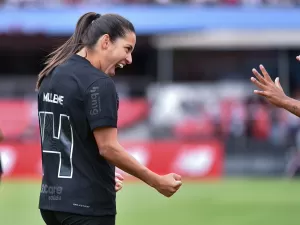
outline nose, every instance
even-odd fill
[[[126,64],[131,64],[132,62],[132,54],[131,53],[127,55],[126,60]]]

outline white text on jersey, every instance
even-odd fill
[[[43,101],[57,104],[63,105],[63,102],[64,96],[58,95],[59,94],[47,93],[43,93]]]

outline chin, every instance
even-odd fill
[[[110,70],[112,71],[107,71],[105,72],[107,75],[111,77],[115,76],[115,71],[114,71]]]
[[[110,71],[112,72],[108,72],[107,74],[112,77],[116,75],[116,72],[114,71]]]

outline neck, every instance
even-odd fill
[[[86,59],[96,68],[100,70],[101,70],[101,63],[99,59],[96,58],[99,58],[95,56],[95,53],[91,52],[93,51],[90,51],[84,47],[84,48],[80,50],[77,54],[78,55]]]

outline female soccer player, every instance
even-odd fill
[[[121,68],[132,63],[132,54],[136,41],[135,29],[130,21],[116,14],[106,14],[101,16],[92,12],[83,15],[78,22],[74,33],[69,40],[50,55],[45,67],[40,73],[37,81],[39,120],[41,134],[42,152],[43,176],[39,205],[43,219],[48,224],[54,225],[59,224],[84,224],[111,225],[115,224],[116,206],[115,166],[142,180],[165,196],[170,197],[181,187],[181,177],[174,173],[161,176],[151,171],[139,163],[118,143],[117,124],[119,101],[114,82],[110,77],[115,75],[115,68]]]

